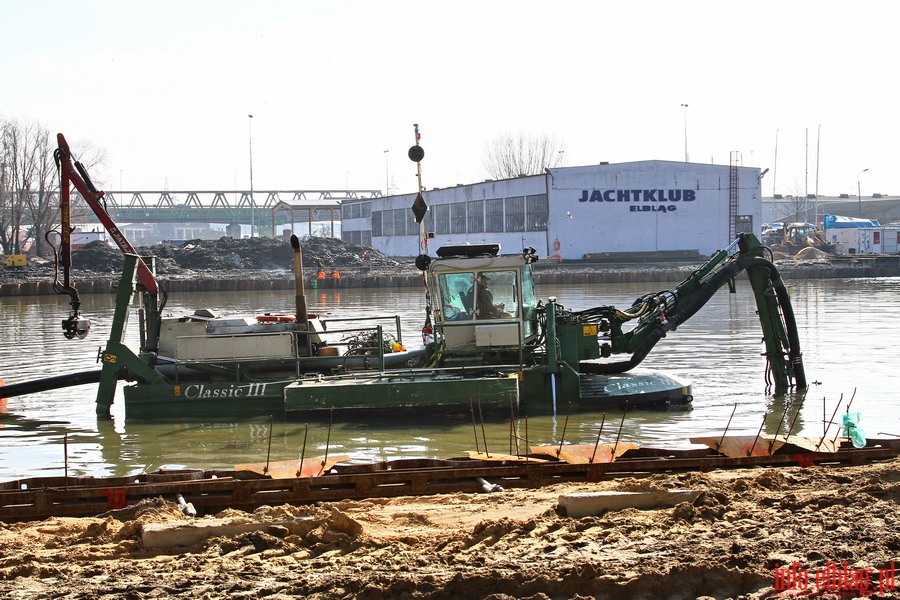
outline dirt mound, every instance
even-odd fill
[[[217,240],[190,240],[181,245],[161,244],[136,249],[141,256],[157,256],[157,272],[161,274],[173,274],[202,271],[263,270],[292,270],[293,252],[289,241],[279,238],[260,237],[245,239],[223,237]],[[317,266],[319,258],[326,268],[360,266],[387,267],[399,264],[396,260],[371,247],[348,243],[332,238],[309,237],[301,241],[304,267],[313,268]],[[73,252],[73,262],[78,269],[101,273],[119,273],[125,261],[119,250],[101,241],[94,241]]]
[[[96,272],[108,272],[121,271],[124,260],[122,253],[117,249],[110,246],[106,243],[102,241],[94,241],[78,249],[73,251],[72,256],[73,268],[81,269]]]
[[[819,249],[811,247],[807,247],[800,250],[794,257],[798,260],[824,260],[833,255]]]
[[[587,598],[740,598],[751,600],[779,597],[896,597],[896,558],[900,543],[900,527],[895,517],[900,477],[900,460],[861,466],[726,470],[660,474],[590,483],[563,483],[536,489],[514,489],[488,494],[449,493],[440,495],[329,502],[306,506],[275,505],[262,507],[251,513],[232,509],[190,521],[169,501],[159,499],[93,518],[55,518],[29,523],[0,523],[0,597],[90,600],[102,597],[145,598],[311,598],[317,600],[353,598],[410,599],[489,598],[493,600]],[[629,508],[581,518],[563,517],[556,509],[560,495],[598,491],[645,491],[688,488],[702,492],[694,502],[645,510]],[[144,546],[146,530],[169,525],[208,528],[210,537],[178,547]],[[852,571],[867,579],[837,577]],[[251,524],[228,533],[227,525]]]

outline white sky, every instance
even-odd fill
[[[756,2],[503,0],[408,1],[0,0],[3,25],[0,37],[0,117],[34,121],[65,135],[73,147],[85,140],[106,152],[106,164],[91,171],[99,187],[111,190],[228,190],[249,188],[249,145],[252,136],[254,189],[384,189],[388,173],[396,194],[416,191],[415,165],[405,156],[419,122],[424,150],[423,184],[428,188],[481,181],[487,176],[482,166],[488,141],[505,132],[556,135],[563,141],[567,166],[642,160],[685,160],[685,128],[690,161],[728,165],[730,151],[739,151],[743,165],[771,169],[763,180],[763,195],[781,194],[855,194],[859,177],[863,193],[900,194],[898,94],[895,65],[900,46],[893,2],[763,1]]]

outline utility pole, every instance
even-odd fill
[[[249,164],[250,186],[251,221],[250,228],[250,237],[254,238],[255,218],[255,204],[253,192],[253,170],[252,147],[252,121],[253,115],[248,113],[248,129],[249,151]]]

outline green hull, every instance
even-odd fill
[[[464,416],[500,413],[507,415],[519,413],[519,392],[518,379],[515,374],[504,375],[500,374],[475,376],[410,372],[404,373],[380,374],[339,379],[303,380],[291,384],[284,389],[286,414],[293,418],[312,418],[324,414],[332,414],[341,418],[389,416],[411,419],[457,415]]]
[[[284,388],[293,382],[294,378],[277,381],[247,382],[222,381],[187,383],[176,385],[166,383],[134,384],[123,387],[126,418],[136,420],[166,420],[184,418],[205,418],[220,419],[226,417],[241,417],[270,415],[280,418],[284,416]]]
[[[345,418],[398,418],[446,417],[452,415],[469,417],[473,410],[485,414],[519,412],[518,378],[514,375],[459,376],[412,372],[405,374],[378,373],[348,377],[329,377],[248,383],[212,382],[181,384],[128,385],[124,389],[126,418],[133,420],[240,417],[272,415],[279,418],[327,420],[334,416]]]
[[[453,417],[502,417],[605,410],[683,407],[691,402],[691,384],[673,376],[658,372],[637,370],[627,375],[581,375],[576,383],[577,391],[571,390],[572,380],[553,379],[539,369],[526,371],[493,372],[424,370],[359,374],[352,376],[316,377],[259,382],[210,381],[173,385],[165,383],[133,385],[124,387],[126,418],[134,420],[151,420],[189,418],[223,418],[271,415],[281,419],[304,420],[401,418],[405,420]]]

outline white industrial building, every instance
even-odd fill
[[[504,253],[518,252],[524,247],[534,247],[540,256],[575,260],[602,253],[696,251],[705,256],[729,245],[739,231],[758,232],[763,220],[759,168],[652,160],[623,163],[547,169],[544,174],[422,191],[428,207],[424,228],[434,237],[429,239],[429,255],[442,245],[500,243]],[[414,256],[419,254],[419,229],[411,210],[415,194],[342,202],[342,236],[345,241],[369,245],[392,256]]]

